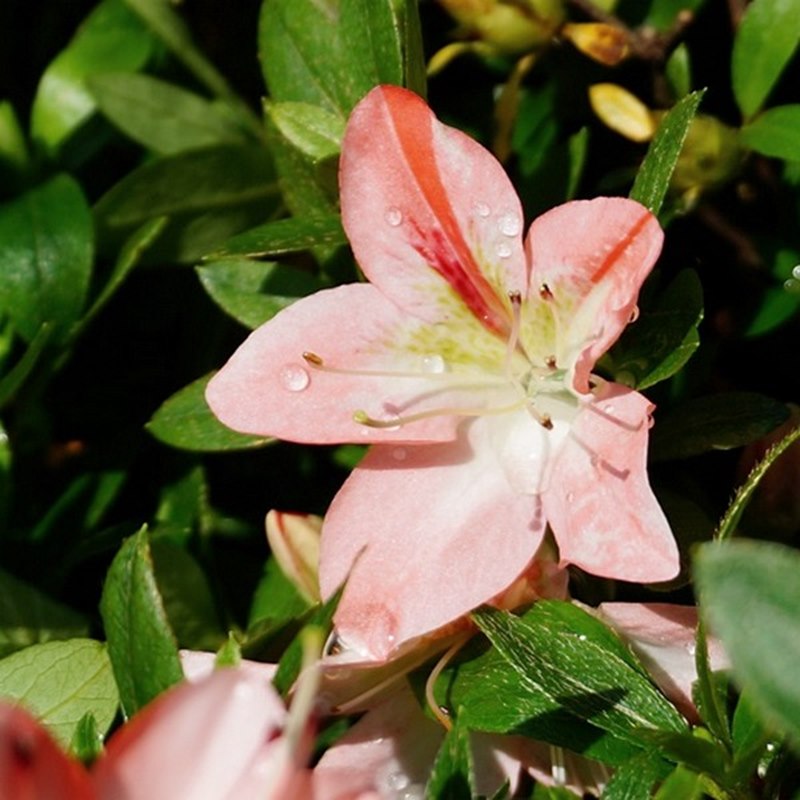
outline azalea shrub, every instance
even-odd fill
[[[107,0],[27,6],[10,0],[0,18],[15,35],[3,52],[0,126],[0,796],[9,800],[309,798],[315,800],[456,798],[773,800],[800,796],[800,553],[800,418],[797,360],[800,296],[800,60],[800,3],[795,0],[249,0],[238,3]]]

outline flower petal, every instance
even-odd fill
[[[257,681],[239,669],[220,669],[201,682],[181,684],[158,698],[119,730],[110,740],[105,756],[97,763],[93,773],[100,800],[158,800],[179,797],[191,800],[212,797],[224,798],[252,769],[269,737],[278,731],[286,716],[283,704],[266,682]]]
[[[598,609],[602,617],[626,639],[641,658],[656,683],[690,721],[700,721],[692,700],[691,686],[697,677],[695,662],[695,641],[698,613],[695,607],[661,603],[645,604],[618,602],[601,604]],[[719,670],[729,667],[728,657],[717,640],[710,636],[707,640],[712,669]]]
[[[88,775],[81,764],[67,756],[58,746],[44,727],[23,708],[3,702],[0,706],[0,797],[16,800],[92,800],[95,796]]]
[[[668,580],[678,574],[679,554],[667,521],[650,488],[646,471],[646,462],[650,404],[645,397],[617,384],[607,384],[579,414],[554,463],[551,483],[544,495],[545,511],[559,546],[562,563],[572,563],[593,574],[629,581],[652,582]]]
[[[441,358],[423,323],[409,319],[398,307],[386,300],[374,286],[358,283],[320,292],[294,303],[251,334],[207,386],[206,399],[213,412],[223,423],[236,430],[305,443],[412,441],[438,441],[452,439],[458,420],[450,415],[438,415],[392,429],[371,427],[354,421],[354,412],[361,411],[376,419],[385,421],[449,404],[449,376],[436,374]],[[311,352],[323,360],[325,369],[313,366],[302,354]],[[363,371],[391,374],[364,375]]]
[[[530,347],[540,356],[554,355],[561,367],[574,369],[574,388],[581,393],[587,392],[589,375],[596,361],[617,339],[634,314],[639,290],[661,251],[663,233],[655,217],[637,202],[623,198],[597,198],[589,201],[574,201],[554,208],[535,220],[526,239],[526,249],[531,265],[531,316],[553,321],[545,327],[556,341],[531,342]]]
[[[323,596],[329,596],[348,579],[334,619],[342,643],[369,658],[382,661],[405,642],[449,624],[506,589],[528,565],[541,541],[544,528],[536,497],[513,492],[498,465],[485,418],[464,425],[456,442],[412,447],[375,446],[345,483],[325,517],[321,545],[320,582]]]
[[[519,200],[503,168],[488,151],[460,131],[439,123],[425,102],[412,92],[393,86],[380,86],[370,92],[353,111],[344,136],[340,172],[340,187],[343,223],[355,255],[365,274],[384,294],[414,316],[432,322],[449,320],[468,311],[489,328],[506,336],[510,321],[509,291],[527,292],[527,275],[521,240],[523,217]]]

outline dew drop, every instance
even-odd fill
[[[424,357],[422,361],[422,369],[424,373],[431,374],[439,374],[445,372],[446,368],[446,364],[444,358],[438,354],[432,354]]]
[[[512,253],[512,249],[507,243],[503,242],[498,245],[496,250],[497,254],[500,258],[509,258]]]
[[[509,237],[515,237],[521,232],[521,225],[519,217],[515,214],[511,213],[507,213],[500,217],[498,221],[498,226],[502,234]]]
[[[573,503],[575,499],[575,495],[573,492],[569,492],[566,496],[566,498],[567,502],[571,504]]]
[[[694,642],[688,644],[686,648],[688,653],[690,656],[694,656],[696,652],[696,646]]]
[[[485,218],[489,216],[491,212],[489,205],[483,202],[477,202],[474,207],[475,212],[479,217]]]
[[[800,281],[800,263],[793,268],[792,272],[792,276],[799,281]]]
[[[410,777],[400,772],[391,772],[385,778],[385,783],[388,788],[397,791],[403,790],[408,788],[411,782]]]
[[[580,634],[578,637],[579,641],[586,642],[588,637],[584,634]]]
[[[309,386],[310,382],[310,376],[306,369],[299,365],[295,364],[288,364],[280,371],[280,379],[285,389],[291,392],[301,392]]]
[[[637,321],[640,315],[640,311],[638,306],[634,305],[629,318],[629,323],[633,323]]]
[[[784,282],[783,287],[787,292],[796,293],[800,293],[800,280],[795,280],[794,278],[790,278]]]
[[[397,461],[404,461],[407,456],[407,452],[405,448],[400,447],[393,449],[392,454],[393,458]]]
[[[609,415],[614,413],[615,408],[613,404],[609,403],[604,406],[603,409],[604,412]]]
[[[399,226],[403,220],[403,214],[399,208],[393,206],[388,208],[385,214],[385,219],[388,224],[393,227]]]

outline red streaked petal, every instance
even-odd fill
[[[545,356],[549,347],[561,366],[574,369],[574,388],[581,392],[588,392],[588,377],[596,361],[616,340],[629,322],[634,311],[640,287],[651,270],[661,250],[663,233],[655,217],[639,203],[623,198],[598,198],[588,201],[574,201],[557,207],[539,217],[532,225],[526,241],[526,248],[531,264],[531,314],[554,315],[554,342],[532,343],[532,350]],[[553,296],[542,300],[537,293],[545,286]]]
[[[577,417],[554,462],[551,482],[544,496],[545,511],[559,546],[562,563],[574,564],[595,575],[636,582],[658,582],[674,578],[679,569],[679,553],[668,523],[649,485],[646,464],[650,403],[645,397],[617,384],[607,384],[599,397],[588,403]]]
[[[44,727],[23,708],[3,702],[0,706],[0,798],[11,800],[93,800],[95,796],[87,773],[81,764],[68,757],[58,746]]]
[[[409,447],[375,446],[343,485],[325,518],[321,544],[320,581],[323,596],[329,596],[348,579],[334,620],[344,645],[378,662],[385,659],[404,643],[449,624],[505,590],[529,564],[543,538],[544,526],[541,514],[536,513],[538,498],[513,491],[498,465],[485,420],[480,419],[464,425],[456,442]]]
[[[397,87],[381,86],[369,93],[353,111],[343,142],[340,178],[343,223],[360,266],[372,283],[407,311],[432,323],[464,312],[464,306],[489,329],[505,335],[510,322],[508,291],[526,292],[527,276],[521,241],[522,221],[521,205],[503,168],[490,153],[463,133],[438,122],[424,101],[413,93]]]

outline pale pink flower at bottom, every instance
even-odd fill
[[[343,643],[370,659],[389,659],[402,644],[452,623],[510,586],[532,561],[549,525],[558,544],[562,566],[571,563],[593,574],[630,581],[663,582],[678,573],[678,552],[666,520],[647,482],[646,461],[651,405],[641,394],[591,374],[596,362],[635,316],[638,291],[660,252],[663,234],[654,216],[638,203],[619,197],[570,202],[534,220],[525,238],[521,203],[500,164],[484,148],[459,131],[438,122],[422,99],[403,89],[383,85],[370,92],[353,111],[344,136],[340,166],[342,220],[356,259],[370,283],[339,286],[296,301],[252,334],[208,385],[206,400],[219,419],[236,430],[308,443],[370,443],[375,445],[344,484],[326,516],[321,539],[320,587],[326,599],[347,581],[334,621]]]

